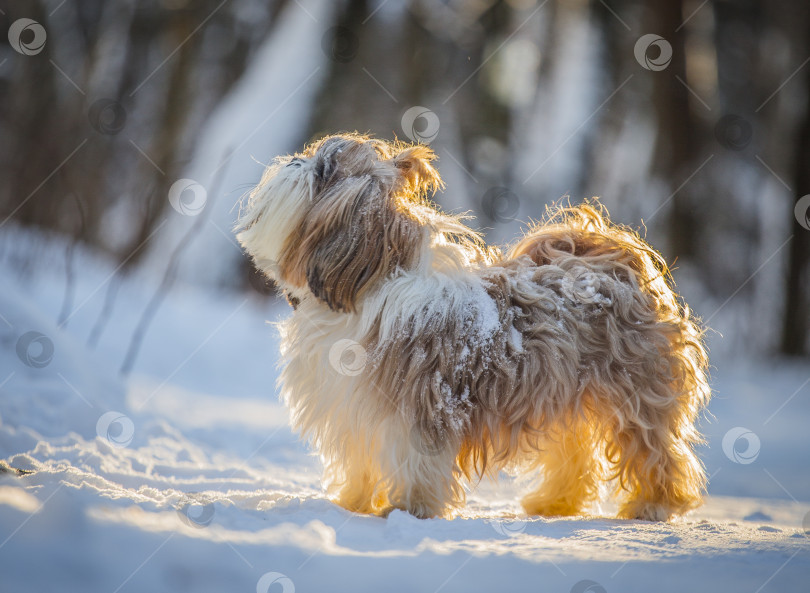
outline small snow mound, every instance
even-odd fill
[[[781,532],[781,529],[766,525],[765,525],[758,527],[758,531],[765,532]]]
[[[767,521],[771,521],[774,519],[767,514],[760,511],[756,511],[742,518],[746,521],[758,522]]]

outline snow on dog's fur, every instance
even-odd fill
[[[353,511],[383,514],[397,507],[420,517],[446,516],[465,500],[461,480],[505,470],[540,478],[521,503],[528,514],[569,515],[585,511],[602,481],[614,478],[625,495],[619,516],[662,521],[700,505],[706,474],[693,449],[701,441],[694,422],[710,396],[700,329],[674,292],[666,263],[636,232],[611,224],[598,204],[556,209],[505,254],[488,246],[458,218],[439,212],[427,199],[443,183],[432,164],[435,156],[426,146],[392,143],[352,133],[325,137],[294,156],[278,157],[252,192],[238,224],[238,239],[260,268],[277,282],[296,310],[280,325],[284,365],[280,380],[294,426],[310,440],[324,461],[326,486],[338,504]]]

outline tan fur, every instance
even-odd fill
[[[295,157],[281,157],[255,190],[240,221],[239,238],[247,250],[298,304],[293,315],[280,325],[284,365],[280,384],[295,427],[310,439],[324,461],[326,487],[338,503],[352,511],[382,514],[399,507],[421,517],[448,515],[465,500],[461,481],[503,470],[540,477],[539,485],[522,500],[528,514],[567,515],[586,512],[603,481],[613,478],[625,494],[619,516],[662,521],[699,506],[707,479],[693,448],[701,441],[694,422],[710,396],[701,331],[686,306],[679,304],[665,260],[634,232],[611,223],[598,203],[553,210],[544,223],[534,226],[506,255],[488,246],[458,218],[442,214],[427,199],[441,183],[428,147],[389,143],[353,133],[325,138]],[[333,360],[336,346],[353,343],[367,355],[361,372],[346,372]]]

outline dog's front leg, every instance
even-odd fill
[[[419,518],[428,518],[448,515],[451,510],[463,502],[463,490],[459,482],[460,473],[456,465],[457,447],[452,438],[438,440],[429,438],[425,432],[405,420],[400,414],[396,414],[380,425],[381,467],[386,484],[388,501],[391,507],[404,510]]]
[[[337,493],[333,501],[349,511],[370,514],[384,512],[386,507],[384,497],[381,499],[379,494],[374,495],[378,488],[379,480],[379,473],[368,462],[364,457],[364,452],[358,450],[348,459],[344,460],[346,463],[339,473],[341,477],[334,481],[330,490]]]

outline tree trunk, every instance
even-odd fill
[[[679,0],[655,0],[649,3],[646,21],[647,32],[659,35],[668,41],[672,47],[672,58],[665,70],[648,72],[644,74],[654,77],[653,90],[653,99],[658,127],[653,169],[667,181],[671,191],[675,191],[692,173],[699,162],[699,144],[695,136],[697,124],[690,110],[689,91],[676,77],[686,82],[685,37],[686,29],[681,27],[683,20],[683,3]],[[674,193],[671,200],[670,227],[671,254],[678,257],[694,260],[699,257],[698,239],[701,233],[700,217],[689,184]]]
[[[810,231],[799,224],[799,218],[794,216],[792,228],[793,238],[790,245],[789,264],[785,292],[784,322],[782,331],[781,352],[790,355],[802,355],[808,353],[808,333],[810,333]],[[810,102],[807,102],[797,141],[797,152],[795,164],[794,189],[797,201],[803,196],[810,195]],[[805,92],[810,92],[810,69],[805,69]],[[801,214],[807,216],[807,212]]]

